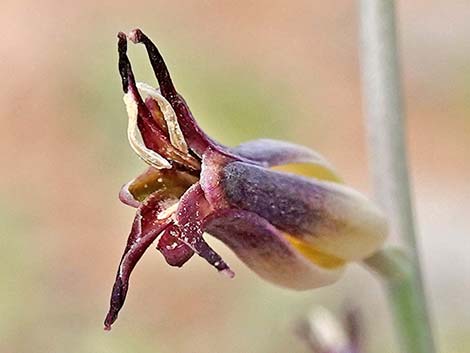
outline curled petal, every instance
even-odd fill
[[[165,63],[158,49],[152,41],[139,29],[134,29],[129,35],[129,39],[135,43],[142,43],[146,47],[150,62],[158,81],[162,95],[172,106],[176,114],[184,136],[190,147],[197,155],[202,156],[205,150],[214,143],[202,130],[198,125],[184,99],[179,95],[174,86],[169,72]]]
[[[139,91],[155,99],[162,113],[165,120],[169,135],[172,145],[184,153],[188,153],[188,148],[185,140],[180,128],[175,112],[170,104],[157,90],[150,86],[144,83],[136,83]]]
[[[190,148],[197,156],[202,157],[205,151],[210,148],[226,155],[230,155],[234,157],[231,153],[228,148],[215,141],[206,134],[197,123],[188,105],[185,100],[177,91],[174,86],[168,69],[156,45],[139,29],[135,29],[129,33],[129,39],[134,43],[142,43],[145,47],[152,67],[158,82],[161,94],[170,104],[176,114],[178,122],[185,140]],[[244,159],[243,157],[239,156],[239,159]]]
[[[209,204],[205,198],[201,187],[198,182],[190,188],[183,196],[180,201],[176,213],[176,220],[179,230],[175,235],[179,239],[186,244],[195,252],[202,257],[219,271],[231,277],[235,275],[223,260],[206,242],[203,238],[204,229],[203,226],[203,220],[212,210]]]
[[[314,177],[321,180],[326,180],[338,182],[341,180],[334,169],[325,158],[316,152],[306,147],[283,141],[268,139],[260,139],[247,142],[230,149],[232,153],[239,155],[247,159],[258,162],[265,167],[269,167],[275,170],[289,172],[306,176]]]
[[[241,162],[235,162],[227,165],[222,172],[220,184],[217,192],[221,193],[228,204],[232,207],[249,211],[257,214],[294,239],[300,247],[312,247],[316,250],[343,260],[359,260],[373,253],[384,241],[388,229],[384,217],[372,203],[356,191],[341,184],[318,180],[270,170]]]
[[[119,64],[119,69],[122,81],[124,93],[124,100],[128,112],[129,120],[128,135],[130,144],[135,151],[144,161],[158,169],[165,168],[171,168],[171,165],[167,159],[171,160],[195,170],[200,168],[199,161],[187,153],[181,151],[173,146],[163,130],[158,125],[139,93],[127,54],[127,47],[126,36],[122,33],[118,34]],[[139,140],[136,132],[140,132],[143,140],[143,145]]]
[[[133,207],[137,207],[150,195],[157,191],[161,197],[174,198],[178,198],[192,185],[198,181],[197,177],[187,172],[174,169],[158,169],[150,167],[143,173],[123,186],[119,194],[119,197],[122,202]]]
[[[335,282],[343,271],[343,265],[326,268],[305,257],[285,239],[282,233],[264,219],[251,212],[239,210],[220,210],[206,219],[206,226],[209,233],[223,242],[249,267],[261,277],[278,285],[298,290],[304,290],[323,286]]]
[[[151,196],[141,205],[137,211],[123,256],[122,257],[118,269],[115,282],[112,291],[110,303],[110,308],[104,323],[106,331],[110,329],[124,303],[127,293],[131,272],[146,250],[156,238],[171,222],[171,214],[166,217],[161,217],[162,212],[165,211],[165,206],[169,206],[169,200],[162,201],[162,197],[157,192]],[[173,203],[178,202],[175,199]]]
[[[149,142],[149,138],[144,137],[144,145],[139,140],[139,130],[138,126],[139,116],[138,104],[135,100],[135,96],[127,92],[123,99],[126,106],[128,117],[128,128],[127,132],[130,145],[137,155],[141,158],[148,164],[160,169],[167,168],[171,168],[171,165],[168,160],[154,150],[158,150],[157,144]],[[146,146],[151,145],[154,145],[153,149]],[[145,132],[142,136],[149,136]],[[145,131],[147,129],[143,128],[141,129]]]

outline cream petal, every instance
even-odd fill
[[[137,82],[137,87],[140,92],[155,99],[159,106],[167,125],[170,140],[172,145],[181,151],[187,154],[188,152],[188,147],[179,125],[176,114],[173,108],[169,102],[163,97],[159,91],[147,84],[141,82]]]
[[[167,169],[172,167],[169,161],[156,152],[146,147],[144,143],[141,139],[140,132],[138,126],[138,106],[134,98],[130,92],[128,92],[122,97],[126,106],[128,117],[128,128],[127,132],[129,144],[137,155],[148,164],[160,169]]]

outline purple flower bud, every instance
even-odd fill
[[[119,196],[122,202],[138,209],[118,270],[111,297],[110,308],[105,321],[105,328],[110,329],[124,303],[131,272],[147,248],[156,240],[158,249],[169,265],[181,267],[196,253],[220,272],[230,277],[235,275],[226,262],[208,245],[203,236],[205,231],[224,242],[248,266],[263,278],[277,285],[299,290],[310,289],[330,284],[339,278],[347,262],[359,260],[371,254],[381,246],[387,231],[384,218],[371,202],[352,189],[342,184],[340,179],[325,159],[308,148],[285,142],[270,140],[251,141],[234,148],[223,146],[207,136],[197,124],[182,96],[175,89],[164,61],[155,45],[138,29],[127,35],[118,33],[119,68],[129,120],[128,136],[132,149],[150,166],[145,172],[123,186]],[[157,78],[159,88],[136,82],[127,55],[127,38],[146,47],[152,67]]]

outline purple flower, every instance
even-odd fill
[[[181,267],[196,253],[219,271],[232,278],[234,274],[228,265],[205,241],[203,235],[205,231],[222,241],[249,267],[263,278],[277,285],[299,290],[311,289],[329,284],[338,279],[347,262],[359,260],[371,254],[381,246],[386,233],[386,224],[383,217],[373,204],[356,191],[343,185],[331,166],[319,155],[307,148],[290,143],[265,139],[248,142],[233,148],[223,146],[207,136],[197,124],[182,96],[176,91],[166,66],[157,48],[138,28],[127,36],[120,32],[118,36],[119,68],[129,120],[128,137],[132,148],[149,165],[148,169],[124,186],[120,193],[121,202],[138,209],[118,270],[111,297],[110,308],[105,321],[105,328],[110,329],[124,303],[132,270],[149,246],[157,239],[157,247],[169,265]],[[146,49],[160,88],[136,82],[127,55],[127,38],[135,43],[142,43]]]

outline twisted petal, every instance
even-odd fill
[[[131,65],[127,56],[127,43],[125,34],[121,33],[118,35],[119,65],[124,94],[124,100],[127,109],[129,120],[128,137],[131,145],[135,151],[144,161],[158,169],[167,168],[171,168],[170,160],[195,170],[200,168],[199,161],[187,153],[180,150],[171,143],[170,139],[154,118],[151,111],[142,98],[137,87]],[[143,145],[139,140],[137,133],[137,128],[142,137]]]
[[[286,233],[294,246],[304,249],[312,248],[327,255],[344,260],[359,260],[369,255],[377,249],[383,242],[386,234],[386,223],[382,215],[373,204],[360,194],[352,189],[337,183],[322,181],[270,170],[241,162],[229,163],[222,171],[220,183],[217,192],[221,193],[230,207],[250,211],[260,216],[282,231]]]
[[[142,43],[146,48],[150,62],[159,84],[161,94],[171,105],[178,118],[179,125],[186,140],[189,146],[198,156],[202,156],[207,147],[218,145],[214,141],[207,136],[198,125],[184,99],[179,95],[174,86],[168,69],[158,49],[152,41],[139,29],[134,29],[129,35],[130,40],[135,43]]]
[[[156,238],[171,222],[171,213],[165,213],[166,207],[177,202],[177,199],[170,200],[157,192],[146,199],[138,209],[134,220],[129,238],[119,265],[114,285],[112,291],[110,303],[110,308],[104,323],[105,329],[109,330],[114,321],[117,319],[118,314],[124,303],[127,293],[131,272],[146,250]]]
[[[202,157],[205,151],[210,148],[226,155],[233,156],[227,147],[220,144],[207,135],[197,123],[188,105],[183,97],[177,91],[173,83],[168,69],[156,45],[139,29],[135,29],[129,33],[129,39],[134,43],[140,43],[144,45],[147,51],[148,56],[159,85],[159,91],[158,95],[169,103],[177,118],[177,125],[181,128],[181,132],[184,139],[189,147],[197,156]],[[171,133],[171,124],[167,120],[169,133]]]
[[[343,262],[338,262],[326,267],[320,256],[312,252],[307,256],[301,253],[286,239],[284,235],[267,221],[254,213],[240,210],[222,210],[210,216],[207,220],[207,231],[230,247],[234,252],[246,265],[263,278],[278,285],[294,289],[301,290],[319,287],[332,283],[337,280],[343,269]]]

